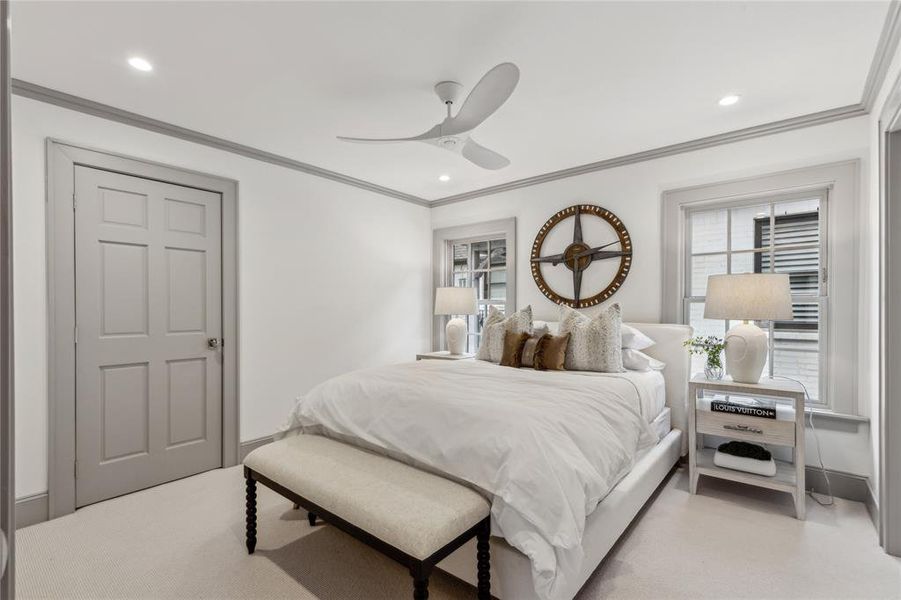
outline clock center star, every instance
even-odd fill
[[[592,261],[591,254],[575,258],[580,254],[584,253],[592,248],[588,245],[581,242],[575,242],[566,247],[563,253],[563,263],[570,271],[574,271],[577,263],[580,270],[585,270]]]

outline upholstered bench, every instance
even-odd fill
[[[431,571],[436,564],[472,538],[477,537],[478,599],[490,599],[489,550],[490,506],[485,498],[470,488],[383,456],[321,436],[299,435],[268,444],[251,452],[244,461],[246,484],[246,543],[249,553],[253,554],[256,544],[256,482],[261,483],[309,511],[311,525],[318,517],[369,545],[407,567],[414,580],[414,600],[428,599],[428,582]]]

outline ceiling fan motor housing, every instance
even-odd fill
[[[452,81],[443,81],[436,84],[434,87],[435,92],[444,104],[452,104],[456,102],[459,96],[463,86],[459,83]]]

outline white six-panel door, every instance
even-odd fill
[[[80,166],[75,166],[76,279],[76,505],[81,506],[221,466],[222,368],[220,348],[213,342],[221,339],[221,196],[216,193]]]

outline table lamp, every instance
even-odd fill
[[[760,320],[791,320],[793,316],[789,275],[772,273],[715,274],[708,278],[704,319],[743,320],[730,329],[725,338],[726,371],[734,381],[744,383],[758,383],[767,357],[768,339],[766,333],[751,321]]]
[[[456,317],[456,315],[472,315],[477,314],[477,308],[476,289],[471,287],[440,287],[436,289],[434,314],[453,316],[446,325],[446,336],[447,348],[450,354],[455,355],[463,354],[465,346],[467,331],[466,320]]]

